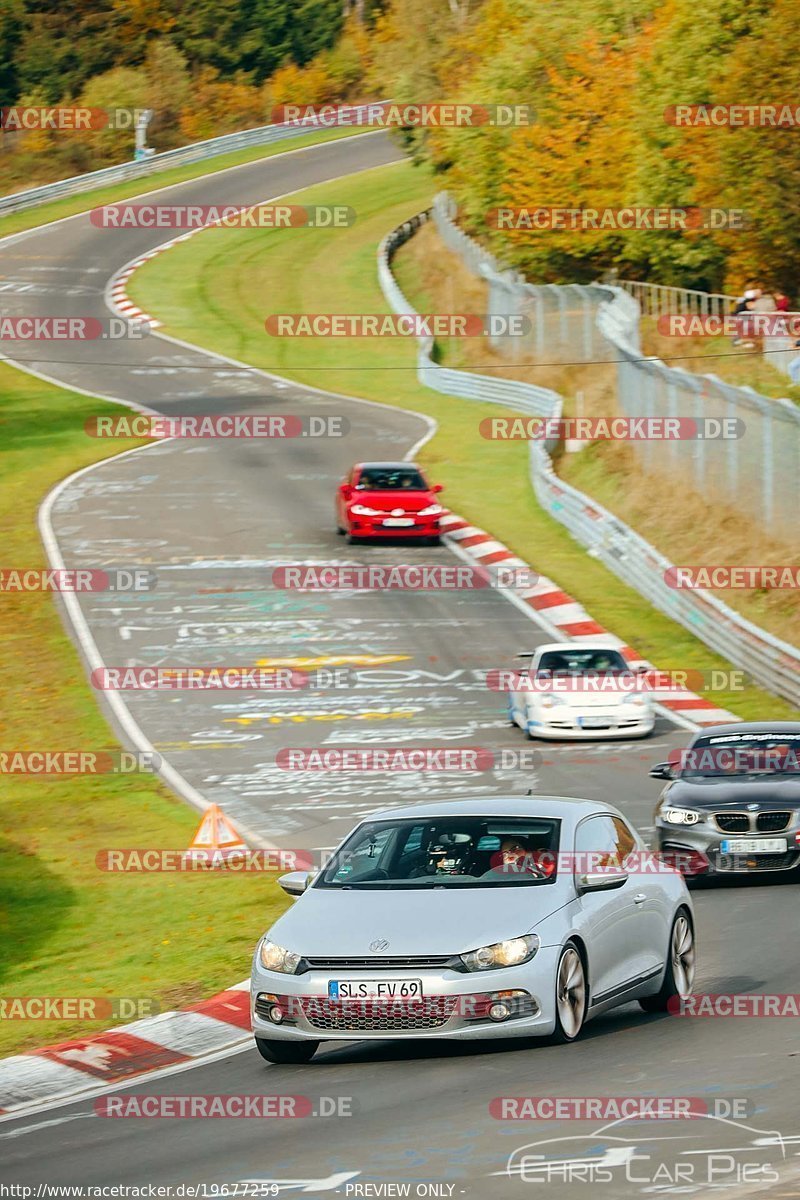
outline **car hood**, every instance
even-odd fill
[[[453,955],[529,932],[565,903],[569,880],[530,886],[502,886],[405,891],[347,890],[311,888],[271,927],[270,937],[285,948],[309,957],[368,956],[371,942],[382,939],[389,943],[381,953],[388,955]]]
[[[353,492],[349,504],[360,504],[384,512],[390,512],[395,509],[413,513],[439,502],[434,494],[424,491],[373,491],[366,490]]]
[[[630,690],[616,689],[606,687],[597,691],[588,690],[570,690],[555,689],[552,694],[556,695],[565,703],[568,708],[584,711],[588,709],[615,707],[619,705],[625,697],[631,694]],[[547,688],[543,687],[540,691],[533,691],[528,693],[533,697],[537,697],[547,693]]]
[[[729,777],[701,778],[693,780],[676,780],[666,791],[666,797],[670,805],[685,805],[703,808],[723,809],[728,808],[740,810],[750,804],[756,804],[764,810],[800,807],[800,779],[795,775],[777,775],[733,779]]]

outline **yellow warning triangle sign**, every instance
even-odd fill
[[[189,849],[219,850],[246,849],[247,844],[220,807],[213,803],[205,812]]]

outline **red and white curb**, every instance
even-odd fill
[[[145,320],[151,328],[160,328],[162,323],[133,304],[127,293],[127,284],[132,275],[149,261],[175,245],[211,226],[205,225],[170,240],[152,249],[140,257],[128,263],[113,276],[106,287],[106,298],[109,305],[116,314],[127,319]]]
[[[560,640],[578,640],[618,649],[629,662],[654,670],[658,669],[634,649],[591,618],[582,605],[550,579],[539,575],[532,586],[524,590],[513,589],[515,595],[541,626],[549,628],[553,636]],[[451,512],[441,518],[442,531],[461,557],[468,559],[492,573],[492,567],[517,568],[535,575],[533,568],[485,531],[474,526]],[[687,689],[655,687],[652,695],[658,704],[676,717],[681,717],[697,727],[739,721],[736,715],[713,704],[707,699]]]
[[[170,1011],[109,1030],[0,1060],[0,1117],[16,1115],[45,1102],[61,1100],[109,1085],[121,1085],[151,1071],[180,1066],[243,1043],[250,1038],[249,979],[185,1010]]]
[[[122,269],[110,282],[108,293],[108,300],[111,308],[119,316],[129,320],[137,319],[147,322],[151,328],[157,328],[162,324],[144,312],[131,302],[126,289],[127,282],[136,269],[144,264],[149,258],[154,257],[154,253],[150,252],[131,265]]]
[[[219,219],[190,230],[155,247],[140,257],[124,265],[110,280],[106,289],[106,300],[113,311],[123,318],[147,321],[151,329],[160,328],[162,323],[134,305],[127,294],[127,285],[132,275],[149,261],[182,242],[217,225],[223,224]]]

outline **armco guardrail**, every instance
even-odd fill
[[[730,417],[744,421],[744,437],[665,441],[659,445],[657,463],[652,442],[630,442],[631,451],[646,470],[658,468],[671,472],[678,487],[683,479],[705,495],[730,506],[771,531],[793,537],[800,505],[800,409],[788,399],[771,400],[748,387],[736,387],[711,374],[697,374],[642,355],[639,326],[641,313],[637,301],[620,286],[537,285],[523,281],[519,275],[499,269],[494,258],[478,249],[464,245],[471,240],[455,225],[453,201],[444,193],[435,198],[432,214],[445,245],[464,257],[465,264],[489,285],[489,312],[527,315],[530,321],[530,334],[493,340],[494,347],[506,356],[569,364],[616,362],[618,407],[626,416],[715,418],[719,423]],[[671,289],[671,304],[695,303],[682,289]]]
[[[186,165],[212,158],[216,156],[299,136],[321,126],[321,121],[311,117],[301,119],[297,123],[268,125],[225,135],[154,155],[145,160],[128,162],[5,196],[0,198],[0,217],[24,210],[49,201],[91,190],[104,185],[144,178],[168,168]],[[364,111],[369,105],[355,107],[354,113]],[[375,104],[388,103],[376,100]],[[353,125],[359,124],[354,118]]]
[[[695,590],[675,590],[667,585],[664,575],[673,565],[658,551],[606,509],[555,475],[547,443],[535,439],[530,442],[530,476],[538,501],[594,557],[666,615],[676,621],[766,689],[800,707],[800,650],[755,626],[710,594]],[[494,404],[532,415],[560,417],[562,400],[558,393],[524,383],[441,367],[432,360],[433,338],[419,338],[418,375],[422,383],[441,393]],[[381,243],[378,253],[379,282],[389,304],[398,314],[415,312],[399,287],[391,270],[392,256],[430,216],[423,212],[392,231]],[[469,250],[471,267],[482,275],[495,269],[489,255],[473,245]],[[469,241],[462,231],[450,232],[447,243],[453,246]],[[440,208],[436,216],[438,228],[447,214]],[[612,308],[615,289],[607,289],[613,297],[607,308]]]

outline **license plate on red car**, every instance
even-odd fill
[[[414,518],[403,517],[405,518],[388,518],[384,519],[383,524],[386,527],[408,527],[414,525]]]

